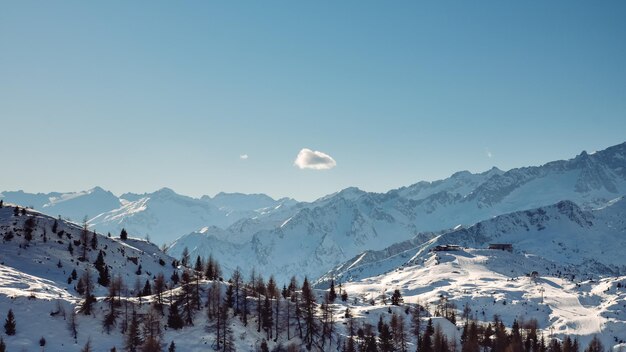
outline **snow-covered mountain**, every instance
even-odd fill
[[[252,218],[261,214],[270,213],[282,207],[288,207],[298,203],[294,200],[286,198],[275,200],[263,194],[220,193],[213,197],[205,196],[194,198],[178,194],[167,188],[144,194],[126,193],[118,197],[98,186],[88,191],[69,193],[30,194],[22,191],[12,192],[1,192],[0,197],[4,201],[30,207],[37,210],[71,219],[78,222],[87,217],[92,228],[104,233],[109,232],[117,236],[124,227],[132,235],[143,238],[148,237],[157,244],[170,243],[183,234],[208,226],[226,227],[242,219]]]
[[[400,268],[424,263],[436,246],[456,245],[461,247],[486,249],[490,244],[497,243],[512,244],[514,252],[550,262],[550,267],[556,268],[564,275],[595,277],[602,275],[618,276],[626,274],[626,258],[622,252],[626,245],[626,199],[622,197],[615,200],[603,208],[585,211],[570,201],[562,201],[554,205],[501,215],[475,224],[467,228],[460,227],[439,233],[422,233],[412,239],[398,243],[379,251],[367,251],[359,254],[329,271],[317,283],[322,286],[332,278],[341,281],[352,281],[385,274]],[[547,269],[540,267],[528,267],[527,272],[543,272]]]
[[[585,344],[597,333],[607,346],[626,339],[626,311],[622,308],[626,293],[622,287],[626,281],[626,257],[622,254],[626,244],[626,201],[623,197],[600,209],[585,211],[569,200],[554,205],[502,215],[476,224],[467,228],[459,228],[435,234],[428,233],[379,251],[364,252],[339,265],[322,277],[317,283],[317,287],[327,287],[331,279],[341,283],[347,291],[364,299],[381,299],[383,291],[389,296],[394,289],[401,289],[406,302],[437,305],[443,296],[461,310],[467,303],[477,320],[488,321],[497,313],[508,325],[515,319],[537,319],[541,328],[561,334],[575,334]],[[512,252],[489,248],[489,244],[512,244]]]
[[[309,203],[302,203],[251,219],[243,219],[226,229],[207,227],[184,236],[175,242],[167,252],[178,257],[186,246],[194,255],[217,257],[228,270],[240,265],[245,271],[254,268],[287,275],[295,273],[300,277],[317,277],[333,267],[366,250],[381,250],[395,243],[411,239],[420,232],[437,231],[462,224],[467,226],[501,214],[553,204],[563,200],[569,200],[586,210],[605,205],[612,200],[626,194],[626,142],[592,154],[584,152],[570,160],[551,162],[541,166],[515,169],[504,172],[495,168],[479,174],[459,172],[444,180],[432,182],[422,182],[382,194],[365,192],[356,188],[349,188]]]
[[[122,206],[122,201],[110,192],[98,187],[86,191],[63,193],[54,192],[46,194],[40,193],[36,194],[26,193],[22,191],[8,192],[2,192],[0,196],[5,202],[9,202],[23,206],[31,207],[34,209],[46,212],[48,214],[57,215],[77,221],[82,221],[84,217],[90,218],[102,213]]]

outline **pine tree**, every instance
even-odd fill
[[[178,304],[174,301],[170,307],[167,323],[168,322],[169,327],[175,330],[181,329],[184,325],[184,323],[179,313],[178,308]]]
[[[71,310],[70,315],[68,321],[68,328],[70,331],[72,337],[74,338],[75,342],[77,342],[77,338],[78,328],[77,318],[76,314],[74,310]]]
[[[94,288],[90,270],[87,268],[81,277],[81,282],[83,283],[84,291],[83,295],[84,299],[81,304],[80,311],[86,315],[90,315],[92,310],[93,304],[97,301],[93,293]]]
[[[5,333],[10,336],[15,335],[16,333],[16,322],[14,314],[12,310],[13,309],[9,309],[6,320],[4,325]]]
[[[480,347],[478,333],[478,328],[476,323],[473,321],[469,324],[470,325],[466,324],[467,330],[466,336],[462,344],[462,352],[480,352]]]
[[[55,218],[55,220],[52,227],[52,232],[56,234],[57,234],[58,230],[58,222]]]
[[[588,346],[584,351],[585,352],[601,352],[605,351],[604,347],[602,343],[597,336],[594,335]]]
[[[128,239],[128,235],[126,230],[124,229],[126,228],[123,228],[120,233],[120,239],[124,241],[126,241]]]
[[[34,217],[28,217],[28,218],[24,223],[24,237],[27,242],[31,241],[33,237],[33,232],[36,226],[36,223]]]
[[[147,314],[144,315],[143,320],[143,345],[141,351],[144,352],[161,352],[161,344],[162,332],[160,322],[160,315],[155,309],[150,309]]]
[[[188,267],[189,263],[189,251],[187,247],[185,247],[181,255],[181,265],[185,267]]]
[[[521,336],[519,324],[517,320],[514,320],[512,326],[509,345],[507,349],[511,352],[523,352],[524,348],[522,338]]]
[[[6,352],[6,345],[2,337],[0,337],[0,352]]]
[[[163,315],[163,293],[166,289],[166,285],[164,276],[162,272],[159,272],[154,280],[154,293],[156,298],[155,301],[155,306]]]
[[[304,340],[306,344],[308,349],[310,349],[313,343],[313,338],[318,334],[318,329],[315,318],[315,305],[316,301],[314,293],[308,282],[308,278],[305,277],[302,288],[302,310],[304,314],[305,331]]]
[[[331,281],[328,296],[330,302],[333,303],[335,300],[337,296],[335,289],[334,279],[331,279]]]
[[[91,346],[91,338],[88,338],[87,342],[81,350],[81,352],[92,352],[93,350]]]
[[[231,279],[232,286],[234,286],[234,290],[235,308],[234,314],[235,316],[239,314],[240,312],[240,288],[242,284],[242,276],[241,271],[239,267],[237,267],[233,273]]]
[[[127,332],[125,339],[125,347],[127,351],[132,352],[137,352],[137,348],[142,344],[142,341],[140,331],[139,321],[135,310],[133,310],[130,323]]]
[[[98,245],[98,241],[96,232],[94,231],[92,234],[91,240],[90,242],[91,248],[92,250],[96,250]]]
[[[402,297],[401,293],[399,289],[395,289],[393,294],[392,295],[391,300],[391,304],[394,305],[399,306],[402,301]]]
[[[68,251],[71,253],[69,254],[73,256],[73,247],[71,241],[68,246]]]
[[[198,254],[194,267],[194,269],[196,272],[203,273],[204,269],[204,265],[200,256]]]
[[[99,271],[99,276],[97,280],[97,281],[101,286],[106,287],[110,284],[110,276],[108,268],[108,266],[105,266],[103,270],[100,273]]]
[[[83,227],[81,231],[80,239],[81,243],[81,254],[79,258],[77,259],[80,261],[86,261],[87,259],[87,252],[89,247],[88,240],[88,230],[87,217],[85,217],[83,221]]]
[[[170,346],[169,344],[168,352],[176,352],[176,347],[174,341],[171,341]]]
[[[225,301],[226,305],[230,308],[232,308],[234,304],[234,289],[232,284],[230,285],[228,285],[225,294]]]
[[[426,329],[423,335],[422,336],[422,342],[421,340],[420,345],[421,349],[420,352],[433,352],[433,349],[432,336],[434,333],[434,329],[432,323],[432,319],[429,319],[427,325]]]
[[[273,319],[273,313],[270,300],[268,295],[266,295],[262,306],[261,313],[262,328],[266,333],[268,341],[272,337]],[[259,300],[258,304],[260,305],[261,303]]]
[[[149,280],[146,280],[144,287],[142,291],[142,296],[148,296],[152,295],[152,293],[151,286]]]
[[[180,279],[177,271],[174,271],[170,278],[174,285],[177,285],[179,283]]]
[[[392,337],[389,326],[387,323],[383,323],[379,333],[380,347],[380,351],[383,352],[390,352],[393,350]]]

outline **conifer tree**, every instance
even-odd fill
[[[198,254],[194,267],[194,269],[196,272],[203,273],[204,269],[204,265],[200,256]]]
[[[150,309],[147,314],[143,317],[143,344],[141,350],[143,352],[161,352],[161,344],[162,332],[160,324],[160,315],[155,309]]]
[[[265,295],[264,301],[262,305],[261,314],[262,327],[266,334],[268,340],[272,338],[273,318],[273,313],[270,300],[269,295]],[[258,304],[261,305],[261,303],[259,300]]]
[[[602,343],[596,335],[594,335],[594,336],[587,347],[584,351],[585,352],[601,352],[605,351],[605,349]]]
[[[432,319],[429,319],[427,325],[426,329],[423,335],[422,336],[422,342],[421,340],[420,345],[421,349],[420,352],[433,352],[433,349],[432,336],[434,333],[434,329],[432,323]]]
[[[84,315],[91,315],[93,304],[97,301],[93,293],[93,289],[94,291],[92,276],[88,267],[84,272],[79,281],[79,285],[82,283],[83,292],[82,294],[84,298],[81,303],[80,310]]]
[[[125,339],[125,349],[130,352],[137,352],[138,348],[142,343],[140,331],[139,320],[137,316],[136,311],[133,309],[131,318]]]
[[[152,295],[152,293],[151,286],[149,280],[146,280],[144,287],[142,291],[142,296],[148,296]]]
[[[178,306],[177,302],[173,302],[171,306],[170,306],[168,318],[167,322],[169,327],[175,330],[181,329],[184,325],[184,323],[179,313]]]
[[[176,352],[176,348],[174,340],[173,342],[172,340],[168,348],[168,352]]]
[[[6,320],[4,325],[5,333],[10,336],[15,335],[16,333],[16,322],[14,314],[12,310],[13,309],[9,309]]]
[[[52,232],[55,234],[57,234],[58,230],[58,222],[55,218],[55,220],[52,226]]]
[[[72,337],[74,338],[75,342],[77,342],[77,338],[78,328],[77,318],[76,314],[74,310],[71,310],[70,315],[68,321],[68,328],[70,331]]]
[[[83,221],[83,226],[81,232],[80,238],[81,244],[81,254],[79,258],[78,259],[79,261],[83,261],[87,260],[87,252],[89,247],[88,240],[88,230],[87,217],[85,217]]]
[[[123,228],[120,233],[120,239],[124,241],[126,241],[128,239],[128,235],[126,230],[124,229],[126,228]]]
[[[96,232],[94,231],[92,234],[91,240],[90,242],[91,248],[92,250],[96,250],[98,245],[98,240]]]
[[[177,271],[174,271],[170,278],[174,285],[177,285],[179,283],[180,279]]]
[[[0,352],[6,352],[6,345],[2,337],[0,337]]]
[[[389,352],[393,351],[392,335],[391,334],[389,326],[387,323],[383,323],[379,333],[380,347],[380,351],[383,352]]]
[[[305,330],[304,341],[308,349],[310,349],[313,343],[313,338],[318,334],[318,329],[315,318],[315,305],[316,301],[314,293],[308,281],[308,278],[305,277],[302,288],[302,309],[304,316]]]
[[[478,330],[476,322],[473,321],[468,324],[466,324],[467,330],[466,336],[462,344],[462,352],[480,352],[480,346],[479,341]]]
[[[239,314],[240,312],[240,288],[242,284],[242,276],[241,271],[239,267],[237,267],[233,273],[231,277],[231,283],[234,288],[234,301],[235,307],[234,314],[235,316]]]
[[[81,350],[81,352],[92,352],[93,350],[91,346],[91,338],[88,338],[87,342]]]
[[[110,276],[108,268],[108,266],[105,266],[103,270],[99,272],[99,276],[97,280],[97,281],[101,286],[106,287],[110,284]]]
[[[335,300],[337,296],[335,289],[334,279],[331,279],[331,281],[328,296],[330,302],[333,303]]]
[[[189,251],[187,247],[185,247],[181,255],[181,265],[185,267],[188,267],[190,258],[189,257]]]
[[[399,289],[395,289],[393,294],[392,295],[391,300],[391,304],[394,305],[398,306],[402,302],[402,298],[401,293]]]
[[[230,285],[228,285],[225,294],[225,301],[226,305],[230,308],[233,308],[234,302],[234,289],[232,284]]]
[[[166,289],[166,285],[164,276],[162,272],[159,272],[154,280],[154,293],[156,298],[155,301],[155,306],[157,310],[163,314],[163,293]]]

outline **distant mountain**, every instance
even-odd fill
[[[182,237],[167,252],[176,257],[187,247],[193,255],[207,256],[211,253],[222,262],[227,270],[239,265],[246,270],[253,268],[267,272],[284,273],[283,281],[293,272],[300,277],[317,277],[333,267],[366,250],[380,250],[396,243],[411,239],[420,232],[437,231],[462,224],[467,226],[501,214],[553,204],[563,200],[570,200],[585,210],[603,206],[609,202],[626,194],[626,143],[592,154],[584,152],[573,159],[551,162],[541,166],[514,169],[504,172],[495,168],[483,173],[459,172],[444,180],[432,182],[422,182],[382,194],[365,192],[356,188],[349,188],[309,203],[301,203],[251,219],[243,219],[226,228],[207,228]]]
[[[107,211],[120,207],[123,202],[110,192],[98,187],[86,191],[63,193],[54,192],[46,194],[41,193],[35,194],[26,193],[22,191],[10,192],[1,192],[0,198],[7,202],[30,207],[51,214],[59,215],[65,218],[69,218],[77,222],[82,221],[84,217],[90,218]]]
[[[199,199],[180,195],[168,188],[145,194],[126,193],[118,197],[98,186],[88,191],[68,193],[29,194],[22,191],[1,193],[0,198],[6,202],[31,207],[37,210],[71,219],[75,222],[81,222],[87,215],[90,226],[101,232],[118,235],[123,227],[132,235],[143,238],[148,237],[157,244],[171,243],[181,235],[208,226],[226,227],[244,218],[252,218],[261,214],[270,213],[279,208],[292,206],[298,202],[287,198],[276,200],[262,194],[220,193],[214,197],[204,196]]]
[[[421,264],[431,255],[430,250],[438,246],[454,245],[464,247],[485,249],[492,243],[512,244],[514,252],[538,257],[547,262],[553,267],[558,267],[562,274],[568,273],[575,276],[594,277],[601,275],[619,276],[626,275],[626,258],[622,252],[626,245],[626,199],[622,197],[603,208],[585,211],[570,201],[562,201],[554,205],[501,215],[491,219],[479,222],[467,228],[461,227],[438,233],[422,233],[412,239],[397,243],[380,251],[366,251],[337,266],[320,278],[317,284],[322,286],[332,278],[341,281],[355,281],[388,273],[402,267]],[[526,270],[543,272],[546,268],[534,267]]]

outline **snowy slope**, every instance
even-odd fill
[[[456,314],[459,318],[466,303],[470,306],[472,317],[485,324],[498,315],[508,327],[515,321],[536,319],[545,336],[562,337],[566,334],[578,338],[582,346],[586,345],[594,335],[598,335],[606,346],[613,346],[618,341],[626,340],[626,311],[624,306],[626,290],[617,286],[626,284],[626,276],[605,277],[593,280],[572,280],[557,273],[566,267],[553,266],[552,262],[534,256],[497,250],[467,248],[461,251],[430,253],[424,255],[422,264],[396,268],[388,273],[361,279],[343,284],[343,288],[353,297],[368,301],[372,299],[380,302],[383,292],[388,298],[395,289],[401,290],[405,302],[422,304],[433,311],[442,297],[456,306]],[[543,269],[535,280],[528,276],[532,269]]]

